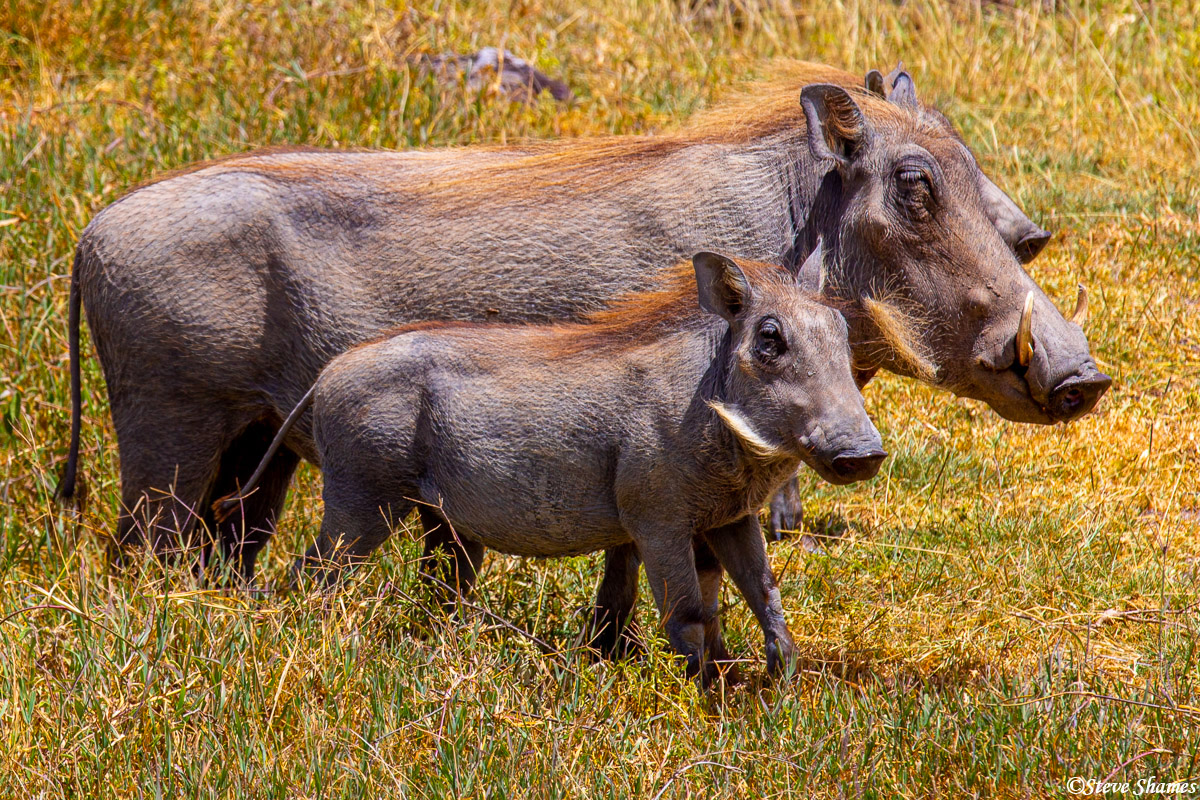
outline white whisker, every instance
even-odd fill
[[[756,431],[751,423],[747,420],[735,409],[717,401],[707,401],[709,405],[723,422],[752,454],[765,459],[776,459],[785,456],[786,452],[781,448],[768,442]]]

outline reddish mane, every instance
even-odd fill
[[[862,79],[838,69],[807,62],[783,61],[770,65],[767,78],[747,84],[677,127],[652,135],[597,136],[560,140],[525,141],[512,145],[480,145],[459,149],[474,151],[517,151],[523,154],[505,162],[468,166],[460,175],[433,181],[426,188],[435,195],[460,184],[477,193],[499,184],[508,192],[531,188],[557,187],[583,192],[600,185],[618,183],[659,162],[662,157],[697,144],[742,144],[777,135],[800,135],[807,125],[798,97],[804,84],[833,83],[849,89],[865,115],[876,124],[904,126],[946,133],[944,122],[936,112],[896,106],[861,89]],[[302,180],[323,164],[323,153],[402,152],[347,148],[332,151],[320,148],[299,146],[267,148],[196,163],[151,179],[142,186],[208,168],[248,169],[283,179]],[[280,155],[302,156],[298,158],[271,158]]]
[[[526,329],[546,332],[550,345],[544,353],[549,357],[569,356],[583,352],[613,352],[636,346],[706,322],[712,317],[699,306],[694,269],[691,262],[684,261],[662,272],[657,278],[657,288],[620,295],[605,308],[589,314],[583,322],[538,324],[534,323],[467,321],[423,321],[395,327],[358,346],[364,346],[409,333],[425,331],[448,330]],[[735,259],[753,286],[793,286],[794,279],[791,273],[779,265],[741,259]]]

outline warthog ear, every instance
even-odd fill
[[[985,211],[1004,240],[1013,251],[1021,263],[1026,264],[1033,260],[1049,241],[1053,235],[1033,223],[1016,204],[997,186],[980,171],[977,176]]]
[[[1035,225],[1011,199],[980,171],[979,182],[986,212],[1004,239],[1022,264],[1026,264],[1033,260],[1051,239],[1052,234]],[[877,73],[874,69],[866,75],[866,87],[898,106],[918,106],[916,89],[911,77],[900,62],[888,76],[879,79],[881,92],[874,89]]]
[[[801,266],[796,275],[796,282],[801,289],[818,295],[823,288],[825,281],[825,274],[823,244],[823,239],[818,238],[816,246]]]
[[[887,97],[884,84],[884,77],[880,71],[876,69],[872,69],[866,73],[864,83],[866,90],[882,99]]]
[[[814,84],[804,87],[801,93],[801,104],[806,118],[808,143],[813,156],[817,158],[834,160],[841,169],[847,166],[857,153],[867,145],[874,135],[871,127],[855,102],[844,88],[827,84]]]
[[[887,99],[897,105],[906,106],[918,106],[918,101],[915,85],[910,75],[904,70],[902,61],[897,66],[884,80]]]
[[[1039,229],[1022,237],[1013,247],[1014,252],[1021,264],[1028,264],[1041,252],[1052,237],[1052,233]]]
[[[752,297],[752,289],[743,271],[732,259],[712,252],[698,252],[692,259],[696,275],[700,307],[707,311],[718,315],[732,323],[741,310]]]

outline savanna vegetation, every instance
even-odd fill
[[[1070,777],[1200,782],[1199,570],[1200,556],[1200,7],[1188,2],[828,2],[791,6],[766,0],[465,2],[0,0],[0,780],[0,797],[720,796],[922,797],[1061,796]],[[416,537],[398,534],[341,594],[279,597],[220,590],[150,558],[130,575],[109,576],[104,554],[118,507],[117,452],[98,363],[85,360],[84,460],[91,494],[81,514],[57,508],[51,496],[68,444],[67,281],[75,239],[94,213],[143,180],[194,161],[272,144],[403,148],[666,129],[767,69],[773,57],[802,57],[860,72],[904,60],[922,95],[948,113],[989,173],[1056,237],[1029,271],[1069,312],[1078,282],[1092,290],[1089,334],[1098,363],[1116,382],[1096,413],[1066,428],[1008,424],[984,407],[887,376],[869,385],[866,403],[893,454],[876,480],[839,490],[806,476],[808,531],[770,548],[802,660],[789,681],[764,681],[759,630],[736,592],[726,588],[728,638],[749,680],[702,695],[664,648],[647,598],[639,609],[649,652],[628,662],[594,663],[576,638],[599,573],[598,556],[545,563],[489,556],[474,605],[450,620],[425,599],[415,574]],[[573,87],[572,102],[513,103],[495,90],[440,85],[414,65],[418,54],[471,51],[503,45]],[[315,535],[321,512],[318,472],[304,467],[261,571],[276,582]]]

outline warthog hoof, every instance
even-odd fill
[[[607,660],[621,660],[642,655],[645,648],[636,619],[632,616],[622,625],[617,623],[609,610],[593,606],[590,618],[583,632],[583,642],[585,646],[598,652],[601,657]]]
[[[795,662],[794,646],[790,639],[779,638],[766,643],[766,653],[767,671],[770,676],[777,678],[785,674],[788,669],[793,667]]]

